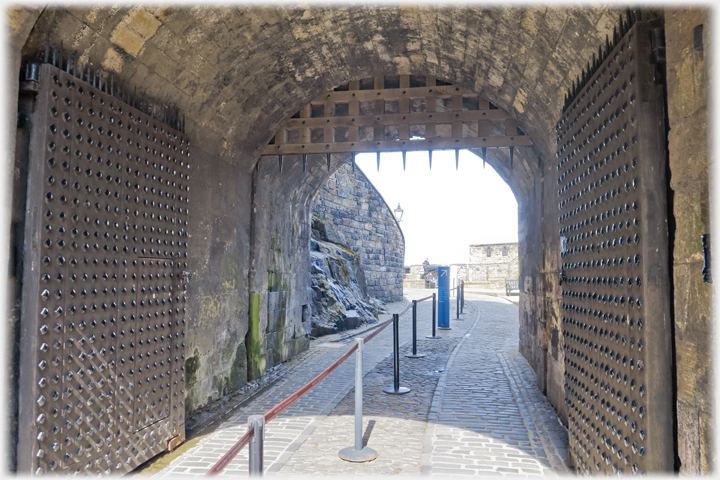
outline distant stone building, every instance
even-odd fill
[[[469,250],[470,263],[464,265],[460,264],[451,266],[451,277],[456,279],[456,282],[461,280],[465,281],[466,289],[495,290],[505,290],[505,279],[519,279],[518,243],[500,243],[498,244],[490,244],[470,245]]]
[[[364,272],[368,295],[386,302],[400,301],[403,297],[404,255],[405,239],[392,211],[380,194],[356,165],[354,172],[350,164],[346,164],[328,178],[323,187],[317,192],[312,205],[312,212],[323,217],[324,221],[333,224],[342,232],[351,250],[359,255],[362,268]]]
[[[469,262],[473,264],[505,264],[518,257],[518,242],[513,243],[503,243],[491,244],[469,245]]]
[[[469,246],[469,263],[463,264],[450,264],[451,289],[460,281],[465,281],[466,289],[475,290],[505,290],[505,279],[519,279],[518,243],[500,243],[498,244],[482,244]],[[404,285],[408,288],[425,288],[425,282],[420,276],[423,270],[421,265],[406,266]]]

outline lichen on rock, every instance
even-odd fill
[[[368,296],[363,272],[359,257],[347,246],[345,238],[339,230],[318,216],[314,216],[312,226],[311,249],[311,278],[312,298],[311,335],[316,337],[355,328],[365,324],[378,323],[377,315],[385,311],[383,302]]]

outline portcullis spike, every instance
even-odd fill
[[[626,10],[626,18],[627,30],[628,30],[633,27],[633,22],[630,8],[628,7]]]

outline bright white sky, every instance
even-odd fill
[[[517,242],[517,202],[509,187],[488,163],[484,170],[482,159],[468,151],[460,150],[459,171],[455,167],[455,151],[433,151],[432,171],[429,169],[428,152],[407,152],[406,171],[402,171],[402,153],[382,153],[379,173],[375,153],[360,154],[356,155],[356,163],[381,194],[391,209],[396,209],[399,203],[404,212],[400,225],[406,240],[405,266],[420,264],[427,258],[433,264],[465,263],[469,261],[469,245],[474,244]]]

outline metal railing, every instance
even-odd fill
[[[263,415],[266,424],[291,405],[325,378],[336,369],[359,348],[357,344],[352,347],[342,356],[316,377]],[[227,465],[242,449],[250,440],[253,436],[255,430],[251,426],[242,438],[213,466],[206,476],[214,476],[224,469]],[[371,334],[364,338],[366,343],[393,322],[392,319],[385,322]],[[404,314],[409,310],[410,305],[401,312]]]
[[[464,295],[465,290],[464,287],[464,280],[461,280],[459,285],[450,289],[450,297],[452,297],[452,292],[455,291],[456,305],[456,319],[460,319],[460,315],[464,310],[464,302],[465,304]]]
[[[248,430],[218,462],[207,472],[206,476],[214,476],[220,473],[245,446],[250,442],[249,463],[249,476],[261,476],[263,471],[262,448],[265,424],[269,422],[318,384],[335,370],[354,353],[358,350],[358,342],[349,350],[313,379],[263,415],[253,415],[248,418]],[[433,303],[432,322],[432,336],[426,337],[436,339],[443,338],[435,335],[437,305],[435,292],[432,295],[413,301],[401,311],[383,323],[369,335],[365,337],[363,343],[367,343],[391,324],[393,324],[394,385],[383,390],[387,393],[400,394],[410,392],[409,388],[400,386],[399,355],[399,318],[412,309],[412,354],[405,355],[410,358],[420,358],[425,356],[417,353],[417,303],[432,299]],[[457,290],[457,297],[458,319],[460,313],[460,309],[464,302],[464,283],[451,290]],[[255,436],[258,430],[260,435]]]

